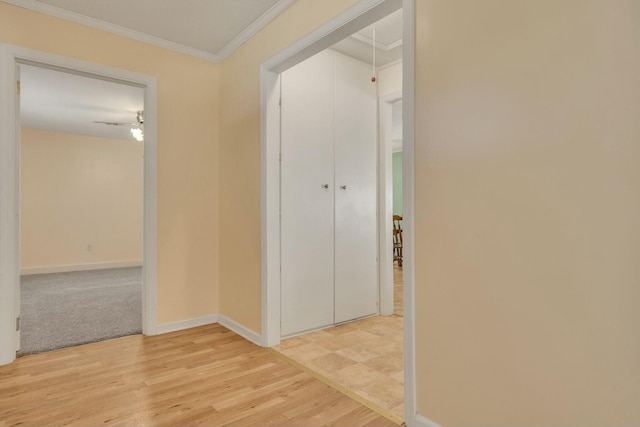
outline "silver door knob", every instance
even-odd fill
[[[323,184],[321,187],[325,189],[328,189],[329,187],[329,185],[327,184]]]
[[[341,187],[340,185],[340,189],[345,190],[347,189],[347,186],[346,185],[342,185]]]

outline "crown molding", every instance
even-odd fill
[[[101,30],[180,53],[217,63],[221,62],[254,35],[290,6],[296,0],[280,0],[262,15],[247,27],[217,53],[213,53],[191,47],[114,24],[34,0],[0,0],[5,3],[31,10]]]
[[[388,45],[376,41],[375,44],[376,49],[383,50],[381,51],[387,52],[397,47],[402,46],[402,39],[400,39]],[[374,47],[374,41],[368,37],[358,33],[353,33],[350,37],[354,39]]]
[[[174,42],[127,28],[74,12],[34,0],[0,0],[6,3],[52,16],[87,26],[146,43],[177,52],[214,62],[220,62],[217,55],[212,53],[193,48]]]
[[[240,33],[219,51],[217,53],[219,63],[230,55],[252,37],[281,14],[294,3],[295,0],[280,0],[248,26]]]
[[[374,41],[370,38],[362,35],[358,33],[355,33],[349,37],[369,45],[374,47]],[[381,50],[386,51],[388,50],[386,45],[380,42],[376,41],[375,44],[375,48]]]
[[[401,58],[390,62],[383,65],[378,66],[376,69],[378,72],[385,69],[389,68],[396,65],[404,63],[403,62],[403,58]]]
[[[400,39],[388,45],[387,46],[387,51],[394,49],[403,45],[403,39]]]

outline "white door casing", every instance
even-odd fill
[[[15,359],[15,350],[19,344],[15,329],[17,315],[19,311],[19,273],[20,269],[19,248],[19,112],[16,92],[17,64],[25,64],[74,73],[144,88],[145,124],[144,161],[143,242],[143,253],[142,326],[144,335],[157,335],[157,81],[155,77],[16,46],[0,43],[0,122],[0,365],[10,363]]]
[[[20,350],[21,340],[21,328],[20,324],[21,314],[21,293],[16,289],[15,296],[15,314],[16,320],[15,347],[16,352]],[[16,161],[19,166],[21,162],[21,118],[20,114],[16,114],[15,120],[16,124],[16,131],[15,135],[16,147]],[[16,84],[16,94],[15,111],[19,112],[21,104],[21,70],[19,64],[15,62]],[[16,202],[17,209],[16,216],[19,225],[21,214],[21,190],[20,173],[16,174],[16,189],[17,187]],[[21,251],[20,253],[21,231],[18,224],[16,249],[17,265],[21,266]],[[19,289],[20,283],[20,277],[18,272],[18,276],[15,280]]]
[[[379,230],[380,258],[379,262],[380,272],[380,315],[392,315],[394,311],[394,278],[393,231],[392,219],[393,213],[393,192],[392,139],[392,104],[402,99],[402,92],[398,91],[379,98],[378,105],[379,139],[379,197],[381,201],[379,205],[379,217],[387,219],[379,221]]]

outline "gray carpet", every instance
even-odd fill
[[[37,353],[116,337],[141,333],[142,329],[142,317],[141,313],[142,301],[142,267],[21,276],[21,354]]]

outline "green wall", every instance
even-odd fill
[[[393,184],[393,213],[398,215],[402,215],[402,205],[403,201],[402,196],[402,176],[403,152],[395,152],[392,156]]]

